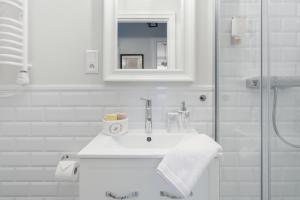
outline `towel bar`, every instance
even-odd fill
[[[0,0],[0,6],[4,5],[7,7],[4,16],[0,16],[0,55],[1,59],[0,63],[0,67],[19,67],[19,73],[17,77],[17,83],[21,85],[29,84],[29,78],[28,73],[29,69],[28,56],[28,0]],[[12,17],[9,13],[16,13],[16,17]]]

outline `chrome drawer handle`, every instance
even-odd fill
[[[108,191],[105,193],[105,196],[113,199],[121,200],[126,199],[135,198],[139,196],[139,193],[137,192],[133,192],[129,193],[126,195],[122,195],[120,196]]]
[[[166,197],[172,199],[184,199],[184,197],[174,195],[174,194],[169,193],[165,191],[160,191],[160,196],[162,197]],[[193,195],[192,191],[191,194],[188,196],[190,197],[194,196]]]

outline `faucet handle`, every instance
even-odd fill
[[[146,106],[148,107],[152,106],[152,100],[150,99],[145,98],[141,98],[139,99],[146,102]]]

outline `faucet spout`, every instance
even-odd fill
[[[140,99],[146,102],[145,107],[145,133],[150,134],[152,133],[152,101],[153,100],[149,99],[142,98]]]

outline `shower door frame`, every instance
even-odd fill
[[[270,140],[270,136],[271,128],[270,124],[271,120],[271,111],[270,113],[271,107],[271,83],[270,79],[271,75],[270,70],[270,63],[269,40],[269,2],[267,1],[261,0],[261,61],[261,89],[260,87],[261,93],[261,200],[271,200],[271,186],[270,188],[271,180],[270,181],[271,173],[270,165],[271,161],[271,157],[270,146],[271,148]]]

